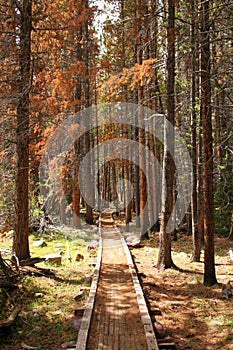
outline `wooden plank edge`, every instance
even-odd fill
[[[99,279],[100,269],[102,258],[102,248],[103,246],[101,234],[101,219],[99,222],[99,245],[97,259],[95,268],[93,273],[93,277],[92,281],[89,295],[83,316],[78,334],[76,345],[76,350],[85,350],[87,345],[88,337],[90,326],[92,316],[94,308],[96,292],[97,292],[98,283]]]
[[[118,228],[117,229],[119,234],[121,238],[121,240],[127,259],[131,276],[135,290],[136,295],[138,303],[139,310],[142,321],[144,327],[147,345],[148,350],[159,350],[159,348],[156,337],[155,336],[153,327],[144,296],[138,277],[135,269],[130,251],[123,236]]]

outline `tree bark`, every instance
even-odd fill
[[[171,251],[171,233],[167,225],[172,212],[173,202],[173,179],[175,175],[175,165],[171,154],[174,148],[174,131],[169,128],[169,122],[174,126],[175,114],[175,101],[174,97],[175,75],[175,4],[173,0],[168,0],[168,15],[167,38],[167,81],[166,85],[167,97],[167,120],[165,117],[164,126],[164,151],[163,168],[162,191],[162,202],[161,223],[159,237],[159,250],[157,266],[159,270],[164,270],[164,269],[176,266],[172,260]]]
[[[211,103],[211,87],[210,76],[211,72],[210,61],[210,36],[209,1],[204,1],[201,5],[201,80],[201,105],[203,121],[203,139],[204,161],[204,227],[205,243],[204,266],[204,285],[209,286],[217,283],[215,271],[214,250],[214,227],[213,204],[213,158],[212,135]]]
[[[80,196],[81,198],[80,190],[80,186],[78,177],[79,171],[79,166],[81,151],[82,143],[80,140],[76,140],[74,144],[73,151],[73,191],[72,195],[73,205],[73,223],[74,227],[79,228],[81,227],[80,212]],[[81,26],[75,30],[74,41],[75,56],[76,60],[81,62],[83,59],[83,55],[81,43],[82,37],[82,28]],[[81,78],[79,74],[77,74],[76,79],[76,85],[74,94],[75,100],[75,113],[79,113],[82,108],[82,85]],[[78,5],[75,3],[76,7]]]
[[[89,19],[86,19],[88,20],[84,23],[83,30],[83,38],[84,42],[83,57],[86,68],[84,80],[84,104],[85,108],[91,107],[90,106],[90,88],[89,65]],[[85,207],[86,205],[86,222],[89,224],[93,224],[93,213],[92,208],[90,204],[86,202]],[[91,136],[90,132],[87,132],[84,137],[85,149],[85,154],[86,154],[90,151],[91,141]],[[91,164],[89,164],[89,169],[90,171],[88,175],[87,173],[87,177],[86,181],[88,182],[88,178],[90,179],[90,183],[91,184],[93,183],[92,182],[91,178],[93,174],[93,169]],[[88,196],[90,199],[90,203],[93,203],[93,193],[94,189],[90,184],[89,191]],[[89,10],[89,2],[88,0],[84,0],[84,5],[87,10]],[[89,125],[86,126],[89,127]]]
[[[21,260],[30,258],[29,243],[29,198],[28,194],[29,178],[29,99],[31,79],[31,50],[32,6],[32,0],[22,0],[19,7],[20,15],[19,53],[19,72],[18,87],[17,91],[18,95],[17,108],[17,126],[16,130],[17,156],[16,192],[16,221],[13,248],[18,259]]]
[[[76,141],[74,145],[74,164],[73,183],[73,223],[75,228],[80,228],[81,226],[80,213],[80,189],[78,176],[79,172],[80,144],[81,143]]]
[[[141,239],[149,239],[148,233],[148,229],[147,210],[144,210],[147,202],[147,189],[146,176],[143,171],[145,168],[146,160],[143,152],[140,152],[139,155],[140,173],[139,171],[139,193],[140,201],[139,199],[140,215],[140,223]],[[141,1],[137,0],[136,5],[136,16],[138,21],[137,40],[137,63],[141,65],[142,63],[143,55],[142,32],[142,23],[143,13],[143,4]],[[138,123],[139,127],[138,136],[138,140],[140,144],[145,145],[145,133],[143,121],[143,116],[141,107],[143,103],[143,87],[139,83],[138,88],[138,92],[137,96],[139,108],[138,111]]]
[[[192,18],[191,29],[191,47],[192,65],[191,80],[192,78],[191,95],[192,110],[191,117],[191,152],[193,168],[193,186],[191,203],[192,223],[193,250],[191,261],[200,262],[201,246],[201,237],[198,229],[197,200],[197,130],[197,124],[196,101],[196,72],[198,71],[197,62],[197,50],[196,39],[197,35],[196,30],[196,7],[195,0],[192,0],[191,3]]]

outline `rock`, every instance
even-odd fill
[[[34,247],[46,247],[47,245],[47,243],[43,240],[36,240],[38,241],[34,241],[33,244]]]
[[[81,291],[74,297],[75,301],[79,301],[83,298],[84,292],[83,290]]]
[[[74,259],[78,262],[84,260],[84,255],[80,254],[77,254],[76,259]]]
[[[153,323],[154,332],[156,337],[159,339],[163,339],[165,336],[165,331],[163,325],[159,322],[157,321]]]
[[[61,345],[62,349],[67,349],[71,347],[71,348],[76,346],[76,341],[68,341],[66,342]]]
[[[49,255],[45,256],[47,262],[54,264],[61,265],[61,263],[62,257],[60,255],[52,254],[47,254]]]
[[[126,245],[127,243],[128,247],[137,248],[141,246],[141,242],[140,239],[133,237],[128,237],[126,240]]]

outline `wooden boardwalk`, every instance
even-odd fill
[[[90,293],[77,341],[76,350],[158,350],[158,347],[147,308],[128,248],[118,229],[115,226],[112,217],[112,212],[109,211],[102,214],[101,219],[101,237],[98,258]]]

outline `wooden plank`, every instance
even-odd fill
[[[153,330],[152,325],[147,325],[149,324],[145,325],[144,326],[145,332],[147,340],[147,344],[148,350],[158,350],[159,348],[158,349],[158,344]]]
[[[102,350],[103,349],[104,341],[104,323],[102,322],[100,324],[99,334],[98,345],[98,350]],[[103,321],[101,319],[100,317],[100,321]]]
[[[126,254],[129,267],[135,290],[139,308],[140,313],[145,332],[148,350],[159,350],[158,344],[153,330],[153,326],[150,317],[144,296],[135,268],[133,263],[131,254],[126,243],[124,239],[121,234],[121,240]]]
[[[90,291],[88,299],[82,320],[78,334],[78,336],[76,346],[76,350],[85,350],[86,348],[88,336],[93,309],[94,309],[95,297],[97,290],[98,283],[101,264],[102,254],[102,239],[100,235],[99,240],[99,245],[96,266],[93,273],[93,277]]]

